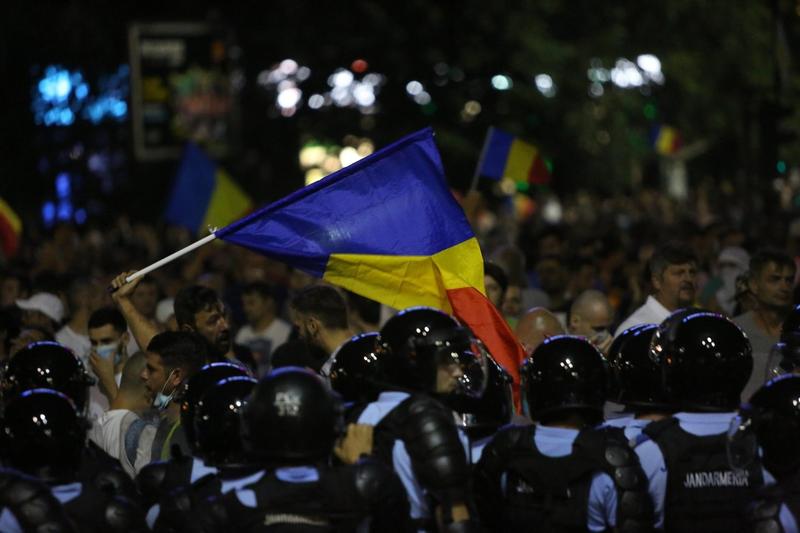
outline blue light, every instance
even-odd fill
[[[71,193],[71,180],[69,174],[65,173],[61,173],[56,177],[55,184],[57,196],[61,199],[64,199],[69,197]]]
[[[60,125],[71,125],[74,121],[74,114],[69,108],[60,110]]]
[[[56,213],[55,206],[52,202],[48,201],[43,204],[42,209],[42,218],[45,226],[50,226],[54,223]]]
[[[87,214],[85,209],[81,208],[81,209],[76,210],[74,217],[75,221],[78,225],[81,225],[85,223],[87,219]]]
[[[117,100],[112,106],[112,114],[115,116],[120,118],[125,116],[127,112],[127,106],[126,102]]]
[[[85,99],[88,95],[89,91],[88,86],[84,83],[83,83],[78,86],[77,86],[75,90],[75,94],[76,98],[80,100]]]
[[[70,201],[63,201],[59,203],[58,208],[57,216],[58,220],[63,221],[72,220],[73,209],[72,205]]]

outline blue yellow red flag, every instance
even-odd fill
[[[187,142],[165,215],[166,222],[188,228],[195,233],[203,233],[209,227],[219,227],[229,224],[250,212],[253,207],[251,199],[236,183],[225,170],[213,161],[195,144]]]
[[[485,296],[481,251],[470,225],[447,185],[441,161],[430,128],[410,135],[328,176],[217,231],[216,237],[284,262],[312,275],[397,309],[421,305],[431,306],[453,314],[473,330],[499,362],[518,380],[518,369],[525,353],[503,318]]]
[[[477,175],[494,180],[500,180],[505,178],[513,180],[521,190],[532,184],[548,184],[551,178],[549,171],[539,148],[511,134],[499,129],[492,127],[488,130],[478,166]]]

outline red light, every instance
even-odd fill
[[[368,62],[362,59],[357,59],[351,63],[351,70],[356,73],[360,74],[365,72],[368,68]]]

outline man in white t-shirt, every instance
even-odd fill
[[[92,312],[102,306],[103,296],[103,289],[97,284],[86,278],[77,278],[69,285],[68,297],[69,321],[55,334],[55,340],[68,348],[86,364],[88,363],[88,357],[91,347],[88,332],[88,321]]]
[[[277,317],[277,308],[272,289],[266,282],[254,282],[245,287],[242,294],[243,309],[247,319],[247,323],[238,332],[235,337],[235,342],[246,346],[252,351],[253,357],[258,364],[259,376],[269,370],[272,351],[278,346],[287,341],[291,332],[291,327],[289,323]]]
[[[616,329],[615,337],[632,326],[640,324],[659,324],[675,310],[693,305],[696,293],[697,261],[694,255],[687,246],[679,243],[668,243],[655,251],[649,262],[649,271],[653,292],[647,299],[643,305],[637,309]]]
[[[145,433],[151,434],[151,441],[156,431],[156,425],[146,422],[143,417],[150,408],[152,399],[141,378],[141,374],[146,362],[143,352],[137,352],[128,358],[123,368],[117,393],[111,403],[109,410],[101,414],[95,421],[89,433],[89,438],[108,454],[118,460],[132,477],[138,468],[150,461],[149,455],[142,459],[137,456],[150,450],[140,446],[140,441]]]

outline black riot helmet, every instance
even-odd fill
[[[602,418],[603,409],[606,397],[607,379],[607,369],[605,360],[598,350],[583,337],[564,335],[547,338],[524,364],[521,370],[522,389],[532,418],[541,421],[568,410],[576,410],[599,422]]]
[[[215,362],[204,366],[188,380],[185,391],[181,398],[181,424],[188,442],[193,452],[199,452],[196,429],[196,415],[198,404],[207,390],[220,380],[231,377],[248,375],[247,370],[236,364],[225,362]]]
[[[620,403],[631,409],[638,411],[652,409],[669,410],[669,401],[663,388],[660,369],[650,357],[650,345],[652,337],[658,328],[656,324],[641,324],[626,330],[616,337],[609,350],[608,357],[611,384],[609,400]]]
[[[378,361],[380,352],[376,349],[378,336],[377,331],[354,336],[339,348],[328,376],[333,389],[340,394],[345,402],[351,402],[357,404],[365,404],[374,401],[383,388],[378,384]]]
[[[471,332],[448,314],[430,307],[412,307],[399,313],[387,321],[379,333],[378,346],[380,357],[381,380],[395,387],[437,394],[462,394],[466,396],[479,397],[483,394],[487,378],[486,363],[486,353],[480,342],[474,338]],[[437,384],[439,372],[443,368],[451,369],[458,377],[453,389],[447,383],[442,391],[442,384]]]
[[[650,357],[659,368],[664,389],[673,408],[704,411],[733,411],[739,404],[740,395],[751,373],[753,362],[751,345],[745,334],[730,320],[719,314],[697,309],[683,309],[675,312],[663,321],[651,338]]]
[[[769,381],[757,391],[748,402],[742,404],[739,415],[732,421],[728,436],[728,455],[732,468],[744,469],[759,458],[759,447],[764,466],[779,479],[793,475],[800,467],[800,448],[797,444],[800,440],[800,376],[790,375],[783,375]]]
[[[483,395],[477,398],[461,395],[450,395],[442,397],[443,401],[453,409],[458,415],[457,423],[471,438],[478,439],[488,436],[494,433],[502,426],[510,422],[514,411],[512,386],[513,380],[510,374],[490,356],[487,359],[487,372],[488,378]]]
[[[246,452],[256,461],[271,464],[300,464],[327,460],[333,449],[335,441],[344,432],[343,409],[339,395],[331,390],[316,373],[297,367],[282,367],[264,376],[256,386],[242,413],[242,438]]]
[[[770,378],[789,373],[798,373],[800,370],[800,332],[783,332],[780,337],[780,341],[774,344],[771,349],[767,366],[767,377]]]
[[[79,415],[73,402],[65,394],[51,389],[38,388],[25,391],[13,398],[6,407],[2,424],[2,446],[5,462],[13,467],[48,481],[64,483],[74,481],[85,445],[88,425],[83,417]]]
[[[209,466],[239,466],[247,463],[240,436],[241,430],[241,413],[258,381],[249,377],[239,376],[226,378],[207,388],[197,405],[195,413],[195,431],[197,448],[196,452]]]
[[[88,405],[89,386],[95,382],[86,371],[82,362],[71,350],[56,342],[43,341],[30,344],[15,354],[7,363],[4,370],[1,386],[5,403],[8,403],[10,399],[28,389],[47,388],[61,392],[71,399],[80,413],[84,413]]]
[[[785,336],[793,334],[800,334],[800,305],[796,305],[788,314],[783,321],[781,331],[781,341],[785,341]]]

